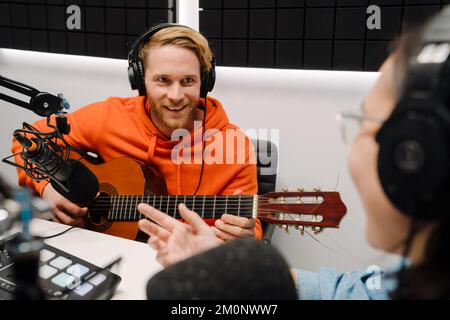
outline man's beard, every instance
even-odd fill
[[[195,116],[195,106],[190,104],[186,105],[182,111],[184,116],[175,118],[169,116],[166,108],[156,103],[155,101],[149,100],[150,107],[152,115],[161,123],[167,128],[171,130],[174,130],[182,128],[188,128],[193,125],[194,120]]]

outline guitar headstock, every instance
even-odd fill
[[[322,229],[331,227],[338,228],[341,220],[346,213],[347,209],[345,205],[342,201],[338,192],[334,191],[320,191],[320,189],[314,189],[314,191],[303,191],[303,188],[293,192],[285,189],[281,192],[271,192],[258,197],[258,205],[257,218],[267,222],[267,223],[280,225],[284,230],[288,231],[289,226],[294,226],[303,233],[305,227],[311,227],[315,233],[322,231]]]

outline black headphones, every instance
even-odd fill
[[[379,145],[378,166],[378,172],[383,189],[390,200],[395,206],[410,217],[423,220],[438,219],[445,216],[449,218],[450,182],[450,25],[450,6],[446,6],[430,23],[425,30],[422,40],[421,52],[410,61],[404,91],[397,105],[389,118],[383,125],[375,137]]]
[[[147,94],[145,84],[143,63],[138,55],[142,44],[148,41],[154,34],[162,29],[170,27],[183,27],[196,31],[188,26],[171,23],[163,23],[152,27],[140,36],[134,43],[128,55],[128,77],[132,90],[137,89],[140,96],[146,96]],[[213,54],[211,62],[211,69],[206,72],[202,72],[201,77],[201,82],[200,97],[206,98],[207,94],[212,91],[215,83],[215,58]]]

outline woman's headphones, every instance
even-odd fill
[[[422,39],[421,52],[410,61],[403,94],[388,120],[383,125],[375,137],[379,145],[378,166],[378,172],[383,189],[392,203],[403,212],[413,218],[427,220],[443,217],[449,217],[450,195],[450,39],[450,6],[446,6],[430,23],[426,28]]]
[[[151,28],[141,35],[134,43],[128,55],[128,76],[131,87],[133,90],[137,89],[140,96],[146,96],[147,94],[145,85],[144,70],[143,62],[141,60],[139,56],[139,52],[142,44],[147,42],[155,33],[165,28],[174,27],[182,27],[190,29],[196,32],[194,29],[183,25],[171,23],[162,23]],[[200,97],[206,98],[207,94],[212,91],[215,83],[215,58],[213,54],[211,62],[211,69],[206,72],[202,72],[201,77],[201,82]]]

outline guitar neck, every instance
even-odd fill
[[[232,196],[225,195],[221,196],[216,196],[200,195],[196,196],[184,195],[160,196],[154,195],[120,195],[109,197],[109,203],[108,220],[113,221],[135,221],[146,217],[137,210],[138,203],[145,203],[177,219],[181,219],[178,207],[179,203],[184,203],[189,209],[196,212],[204,219],[216,219],[220,218],[222,214],[227,213],[233,215],[250,218],[256,216],[258,197],[253,195],[249,196],[244,195]]]

